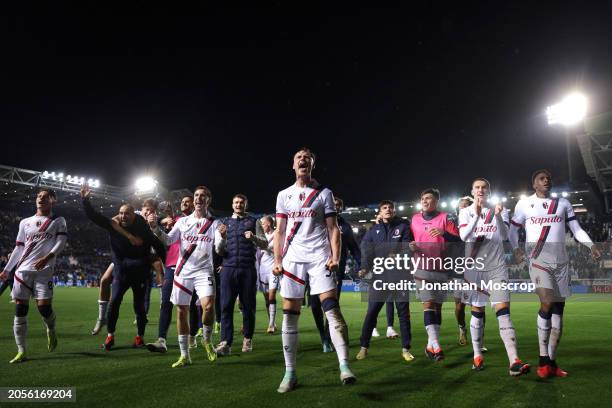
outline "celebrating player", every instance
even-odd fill
[[[484,361],[481,350],[482,346],[483,320],[484,309],[488,300],[495,309],[499,326],[499,332],[507,353],[510,365],[509,372],[510,376],[519,376],[529,372],[530,366],[520,360],[518,356],[516,335],[510,315],[510,293],[508,289],[496,289],[494,285],[489,291],[484,285],[491,283],[495,285],[500,285],[508,282],[508,271],[505,261],[504,243],[507,239],[509,222],[508,210],[503,208],[502,203],[497,203],[493,209],[488,206],[488,200],[490,189],[490,183],[485,178],[477,178],[472,183],[472,194],[474,198],[474,203],[460,211],[459,218],[459,227],[461,239],[466,242],[465,249],[465,256],[474,259],[478,258],[482,259],[482,268],[471,268],[465,271],[465,281],[477,285],[479,289],[470,291],[469,303],[472,307],[470,326],[474,355],[473,369],[478,370],[484,369]]]
[[[172,303],[170,299],[173,286],[174,275],[179,258],[181,243],[177,241],[168,247],[163,281],[161,289],[161,294],[160,315],[158,327],[158,341],[146,344],[148,351],[165,353],[167,350],[166,340],[169,327],[171,322],[172,310]],[[180,205],[181,215],[174,217],[166,217],[160,221],[162,226],[168,233],[178,220],[183,217],[189,216],[194,211],[193,197],[186,196],[181,199]],[[197,310],[192,310],[191,313],[197,313]]]
[[[87,186],[83,186],[80,192],[86,216],[98,226],[108,231],[110,240],[114,268],[113,272],[112,295],[109,305],[108,320],[108,333],[103,346],[108,352],[114,345],[114,334],[121,304],[125,293],[128,289],[132,288],[134,311],[137,316],[137,335],[134,340],[134,347],[144,346],[143,337],[147,321],[145,310],[145,296],[146,286],[149,282],[151,263],[151,249],[154,249],[158,256],[165,261],[166,251],[164,246],[153,234],[144,218],[135,214],[134,208],[128,204],[123,204],[119,210],[118,219],[123,230],[137,238],[143,245],[134,245],[121,233],[117,231],[111,220],[94,210],[90,202],[91,189]]]
[[[455,224],[449,217],[447,213],[438,211],[437,206],[441,193],[436,189],[430,188],[422,191],[420,200],[422,211],[414,215],[411,222],[411,230],[415,241],[411,242],[410,246],[416,256],[420,257],[421,266],[416,269],[414,276],[417,287],[418,296],[423,303],[425,328],[428,335],[428,341],[425,353],[431,359],[437,361],[444,359],[444,355],[439,342],[439,333],[442,319],[441,308],[446,296],[446,291],[435,289],[422,288],[423,283],[442,283],[448,281],[448,273],[443,268],[441,261],[445,253],[445,242],[460,242],[459,232]]]
[[[64,248],[67,238],[67,229],[65,219],[56,215],[52,212],[56,197],[55,191],[47,188],[40,188],[36,198],[36,215],[22,219],[20,223],[15,247],[4,270],[0,273],[0,280],[4,281],[9,278],[10,271],[15,269],[14,278],[14,284],[11,294],[16,304],[13,327],[18,353],[9,363],[19,363],[26,360],[27,317],[30,297],[36,299],[37,306],[46,327],[48,340],[48,351],[54,351],[57,346],[57,338],[55,330],[56,316],[52,308],[53,286],[52,277],[57,256]]]
[[[562,321],[565,301],[571,294],[571,284],[569,270],[569,260],[565,244],[566,224],[577,241],[590,248],[593,258],[598,259],[601,255],[599,248],[593,244],[587,233],[582,229],[575,216],[572,205],[564,198],[551,198],[552,176],[548,170],[542,169],[533,173],[531,182],[536,193],[517,202],[511,222],[510,240],[518,261],[522,260],[527,251],[528,258],[529,273],[541,303],[537,319],[537,326],[539,346],[539,366],[536,373],[541,378],[554,377],[564,377],[569,374],[556,364],[556,355],[562,331]],[[518,247],[518,229],[525,227],[526,234],[525,251]]]
[[[306,281],[310,283],[311,294],[318,295],[330,326],[330,337],[338,355],[340,370],[340,378],[343,384],[353,384],[357,379],[348,366],[348,329],[338,303],[334,275],[337,270],[340,256],[341,242],[332,192],[311,178],[316,156],[308,149],[303,147],[293,156],[293,167],[296,177],[296,183],[278,193],[276,208],[277,227],[274,238],[274,275],[284,275],[281,284],[281,294],[283,301],[282,339],[286,369],[284,377],[277,391],[283,393],[293,390],[297,386],[296,363],[298,336],[298,322]]]
[[[174,368],[192,364],[189,349],[189,310],[192,297],[195,292],[199,298],[203,309],[203,334],[202,345],[205,350],[210,361],[215,361],[216,355],[212,342],[212,333],[215,315],[214,310],[215,285],[213,263],[213,245],[216,253],[221,253],[225,243],[226,227],[208,213],[208,208],[212,198],[210,190],[202,185],[195,188],[193,200],[195,210],[188,216],[178,219],[171,231],[167,234],[157,227],[157,222],[153,218],[148,221],[156,234],[168,245],[181,240],[180,258],[175,270],[171,300],[173,304],[177,306],[177,330],[181,356],[172,366]]]

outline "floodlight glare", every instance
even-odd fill
[[[562,101],[554,105],[547,107],[546,112],[548,123],[550,125],[560,124],[564,126],[572,126],[582,121],[586,115],[588,107],[588,100],[584,95],[577,92],[574,92],[565,97]]]
[[[551,193],[551,197],[556,198],[558,197],[558,194],[556,193]]]
[[[562,197],[565,198],[568,196],[568,193],[564,191],[563,193],[562,191]]]
[[[135,184],[137,192],[146,192],[153,191],[157,185],[158,184],[156,180],[149,176],[145,176],[147,177],[142,177],[138,179],[137,179]]]
[[[450,206],[454,208],[457,207],[458,203],[458,200],[456,199],[452,199],[450,204],[452,205]]]
[[[442,208],[446,208],[447,207],[447,203],[446,202],[442,202],[441,204]]]
[[[404,210],[404,206],[402,205],[401,205],[398,207],[399,211],[403,211]]]

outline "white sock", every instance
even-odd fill
[[[298,328],[299,312],[296,314],[284,312],[282,326],[282,341],[286,370],[289,371],[295,371],[296,366],[296,362],[298,339]]]
[[[482,337],[484,329],[483,324],[483,318],[472,315],[470,322],[470,331],[473,348],[474,353],[474,357],[482,356],[481,347],[482,349]]]
[[[514,363],[517,358],[518,360],[517,344],[515,330],[513,326],[511,318],[509,314],[503,314],[505,315],[498,316],[498,320],[500,336],[505,346],[508,357],[510,364]]]
[[[430,324],[425,327],[428,335],[428,347],[430,347],[434,349],[435,350],[440,349],[438,338],[439,329],[440,325],[434,324]]]
[[[543,319],[538,313],[537,321],[537,325],[539,345],[539,350],[540,356],[548,356],[548,349],[549,339],[551,331],[551,319]]]
[[[268,326],[271,327],[275,325],[276,311],[276,303],[273,303],[269,304],[269,322]]]
[[[189,357],[189,337],[188,333],[183,335],[179,334],[178,337],[179,346],[181,354],[181,356],[185,357]]]
[[[19,316],[21,317],[14,316],[14,323],[13,327],[14,331],[15,341],[19,352],[25,352],[26,350],[27,323],[27,316]]]
[[[43,320],[48,330],[54,330],[55,328],[56,316],[54,311],[52,311],[51,315],[48,317],[47,318],[43,317]]]
[[[562,334],[563,323],[562,319],[562,315],[556,314],[552,314],[550,322],[551,322],[551,328],[548,349],[549,356],[551,360],[555,360],[557,348]]]
[[[348,363],[348,328],[341,312],[339,308],[333,308],[333,309],[326,311],[325,314],[329,323],[330,333],[331,340],[336,350],[340,365],[344,365]]]
[[[206,342],[211,342],[212,337],[213,327],[212,326],[204,325],[203,326],[203,340]]]
[[[105,320],[107,315],[107,312],[109,301],[106,301],[98,300],[99,308],[99,313],[98,320]]]

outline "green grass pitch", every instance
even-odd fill
[[[498,333],[494,313],[488,308],[485,342],[490,351],[485,356],[486,369],[480,373],[471,371],[471,344],[463,347],[457,346],[457,333],[452,304],[445,303],[441,339],[447,358],[441,363],[430,362],[422,353],[426,342],[421,305],[415,302],[411,304],[414,361],[408,364],[400,358],[400,340],[373,339],[368,358],[358,362],[353,359],[358,350],[358,340],[366,306],[355,293],[344,293],[341,300],[342,309],[349,325],[352,368],[358,378],[357,384],[345,387],[340,384],[335,353],[323,354],[310,310],[305,308],[300,319],[300,351],[298,357],[298,375],[300,386],[292,393],[281,395],[275,392],[284,372],[280,334],[269,336],[265,334],[267,319],[262,299],[258,293],[258,309],[253,354],[240,354],[241,335],[236,336],[233,355],[213,363],[207,361],[201,348],[192,352],[193,366],[177,369],[169,367],[179,355],[174,318],[169,335],[169,352],[163,355],[129,347],[135,334],[130,293],[125,297],[116,334],[116,349],[108,353],[100,349],[105,335],[91,336],[89,332],[97,315],[97,289],[56,288],[54,306],[57,314],[59,345],[55,352],[48,354],[42,321],[34,305],[29,305],[28,362],[14,366],[7,363],[16,353],[12,330],[14,306],[6,295],[0,299],[0,386],[76,386],[78,406],[136,407],[141,406],[166,407],[198,406],[335,407],[395,406],[414,407],[450,407],[606,406],[612,398],[612,304],[590,295],[576,295],[566,307],[565,325],[558,358],[560,365],[570,373],[570,377],[540,380],[533,371],[525,377],[511,378],[507,372],[507,357]],[[537,366],[536,302],[515,302],[512,306],[512,315],[518,338],[521,358]],[[159,291],[154,290],[145,340],[153,341],[157,334]],[[384,334],[385,319],[384,308],[379,317],[379,330]],[[32,403],[10,404],[2,402],[2,406],[40,406]],[[234,319],[239,330],[241,316],[237,311]],[[280,313],[276,322],[280,328]]]

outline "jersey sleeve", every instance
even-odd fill
[[[523,205],[524,201],[520,200],[516,205],[514,211],[514,213],[510,221],[512,225],[519,228],[523,227],[524,224],[526,219],[526,215],[523,209]]]
[[[276,210],[276,217],[281,218],[288,218],[288,211],[285,205],[285,195],[283,191],[282,191],[277,194]]]
[[[26,239],[25,226],[25,219],[22,219],[19,224],[19,228],[16,240],[16,246],[24,246],[25,244]]]
[[[327,189],[323,191],[324,197],[323,195],[324,203],[324,213],[325,217],[335,216],[337,215],[335,205],[333,194],[331,190]]]
[[[575,220],[576,218],[574,210],[570,202],[569,201],[564,199],[563,202],[565,209],[564,207],[564,211],[566,218],[566,222],[569,222]]]
[[[56,232],[56,236],[65,235],[67,235],[67,225],[66,221],[64,217],[61,217],[57,220],[58,224],[57,230]]]
[[[501,213],[502,219],[505,225],[509,227],[510,223],[509,209],[504,208]]]

